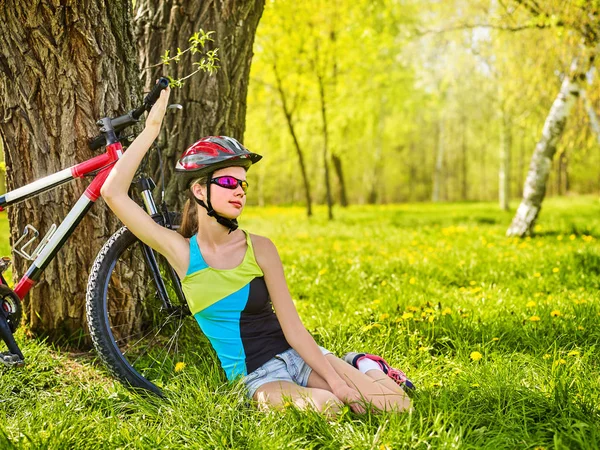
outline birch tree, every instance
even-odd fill
[[[598,12],[592,2],[582,2],[568,6],[553,2],[543,5],[527,0],[520,0],[515,2],[526,10],[543,25],[549,23],[554,26],[560,26],[576,31],[581,40],[582,54],[573,60],[569,70],[564,76],[559,92],[546,118],[541,137],[536,145],[523,190],[523,197],[506,235],[511,236],[523,236],[530,233],[539,214],[546,191],[546,185],[557,146],[564,131],[566,123],[575,102],[581,95],[582,84],[596,57],[600,46],[600,24],[597,17]]]

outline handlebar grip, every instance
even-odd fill
[[[144,104],[145,108],[149,111],[154,104],[158,99],[162,90],[166,89],[169,85],[169,81],[166,77],[161,77],[153,88],[148,95],[144,98]]]

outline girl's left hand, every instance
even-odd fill
[[[345,383],[341,383],[332,388],[333,393],[341,400],[346,404],[348,404],[355,413],[362,414],[366,412],[364,405],[363,407],[364,400],[360,393],[356,390]]]

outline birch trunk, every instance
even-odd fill
[[[581,91],[581,81],[585,72],[577,71],[574,64],[572,68],[572,75],[565,77],[560,90],[552,106],[544,124],[541,138],[536,145],[523,190],[523,199],[507,232],[507,236],[523,236],[530,233],[539,214],[546,190],[546,186],[553,159],[556,152],[557,145],[563,133],[567,119],[573,106]]]
[[[183,50],[189,46],[188,39],[201,28],[205,31],[215,31],[213,43],[207,43],[206,49],[218,48],[219,70],[213,75],[200,73],[185,81],[184,89],[174,91],[171,97],[173,102],[181,103],[185,108],[179,113],[166,115],[163,129],[169,144],[163,150],[167,202],[171,208],[180,208],[186,198],[181,192],[184,187],[179,177],[173,176],[176,161],[186,148],[194,142],[207,135],[227,135],[242,141],[245,129],[246,102],[255,33],[264,8],[264,0],[137,0],[135,25],[139,52],[139,66],[143,68],[159,63],[166,49],[174,56],[178,47]],[[161,66],[143,72],[145,89],[149,90],[159,76],[167,73],[176,78],[180,78],[197,70],[193,63],[198,57],[187,52],[178,64],[171,63],[167,68]],[[154,157],[149,161],[154,170],[154,180],[158,181],[158,158]],[[259,150],[253,148],[252,143],[248,143],[249,150]]]
[[[105,115],[121,114],[134,106],[132,100],[141,99],[132,36],[130,32],[130,3],[95,0],[79,0],[68,2],[44,2],[36,0],[0,0],[0,137],[4,144],[7,169],[7,188],[11,190],[100,154],[87,149],[87,139],[99,134],[95,121]],[[61,340],[80,337],[84,333],[85,309],[84,305],[88,271],[98,250],[119,223],[100,200],[87,215],[26,298],[24,310],[31,331]],[[88,180],[78,180],[8,209],[12,243],[18,238],[26,224],[33,224],[43,236],[51,225],[62,220],[83,192]],[[19,278],[31,263],[17,256],[14,266],[14,275]]]

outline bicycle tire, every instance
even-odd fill
[[[162,397],[162,391],[158,385],[162,385],[177,372],[177,363],[187,364],[191,360],[198,360],[198,354],[205,350],[206,340],[183,300],[175,294],[173,271],[164,257],[154,251],[173,308],[167,312],[163,307],[157,293],[153,293],[156,286],[143,255],[141,242],[126,227],[122,227],[107,241],[98,254],[90,272],[86,297],[86,310],[91,338],[97,353],[112,375],[129,387],[145,389]],[[132,284],[127,287],[122,281],[123,276]]]

